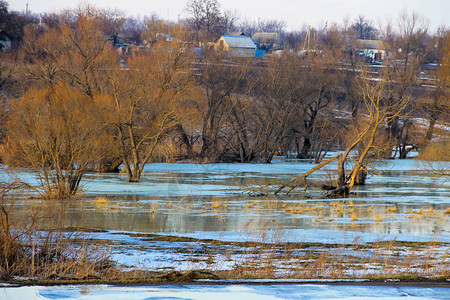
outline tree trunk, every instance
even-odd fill
[[[189,159],[193,159],[195,156],[194,152],[193,151],[192,145],[186,133],[186,132],[181,124],[177,124],[175,128],[175,129],[180,135],[181,140],[184,145],[186,146],[186,149],[187,155]]]
[[[355,180],[355,185],[364,185],[367,177],[368,173],[365,169],[359,169],[357,172],[357,174]]]
[[[338,171],[337,186],[340,187],[344,186],[346,184],[346,180],[345,165],[346,156],[342,155],[339,157],[338,164]]]
[[[127,176],[127,181],[130,182],[139,182],[140,180],[141,173],[139,168],[135,167],[133,168],[127,168],[129,171],[126,172]]]
[[[131,176],[127,176],[128,182],[139,182],[140,180],[140,172],[138,171],[134,172],[132,172]]]
[[[275,151],[264,151],[264,153],[263,157],[264,163],[271,163],[272,160],[274,155]]]
[[[439,114],[440,113],[433,111],[430,117],[430,122],[426,132],[425,139],[425,141],[429,142],[432,139],[434,131],[435,124],[437,123],[437,120],[439,116]]]
[[[119,168],[122,163],[123,160],[120,158],[116,158],[112,160],[104,160],[100,161],[98,166],[96,170],[99,173],[119,173]]]
[[[140,181],[141,171],[137,163],[135,162],[132,166],[128,159],[125,156],[123,159],[123,164],[127,177],[127,181],[130,182],[138,182]]]
[[[311,154],[310,153],[311,146],[311,142],[309,137],[304,137],[304,140],[302,148],[300,152],[300,154],[298,158],[302,158],[307,159],[305,158],[310,158]]]

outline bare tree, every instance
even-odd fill
[[[223,29],[220,25],[223,25],[222,18],[222,14],[220,4],[217,0],[189,0],[186,5],[186,10],[190,16],[188,19],[188,23],[194,32],[194,37],[198,44],[198,42],[210,41],[211,39],[215,39],[218,35],[222,33]]]
[[[168,42],[162,41],[155,44],[149,54],[132,57],[127,62],[128,71],[118,70],[111,77],[115,106],[115,116],[112,122],[116,137],[119,144],[123,167],[127,175],[127,180],[131,182],[139,182],[145,165],[150,159],[155,148],[164,136],[179,123],[176,117],[181,102],[189,93],[191,86],[191,72],[190,68],[191,58],[191,52],[182,45],[176,42]]]
[[[426,143],[431,141],[433,137],[436,123],[441,116],[447,116],[447,120],[450,113],[450,104],[448,100],[448,96],[450,83],[450,32],[447,31],[443,37],[439,40],[440,52],[440,59],[438,68],[436,73],[435,88],[431,97],[432,98],[431,103],[426,103],[426,107],[425,110],[429,112],[428,118],[429,124],[424,138]]]
[[[387,47],[391,54],[390,64],[385,66],[390,69],[388,78],[389,86],[388,90],[390,94],[388,98],[392,103],[399,102],[401,99],[410,97],[425,54],[424,42],[427,34],[428,26],[423,17],[416,13],[409,14],[404,12],[400,15],[399,22],[399,35],[391,41],[385,40]],[[398,152],[399,158],[406,158],[410,148],[406,147],[411,143],[410,138],[414,135],[409,131],[413,128],[407,114],[403,114],[403,120],[399,116],[392,118],[388,124],[388,137],[392,147],[398,150],[394,152],[394,158]],[[385,30],[382,30],[385,39],[390,37],[391,25],[388,24]],[[391,151],[387,151],[387,156],[391,157]],[[409,110],[413,109],[410,106]]]
[[[138,44],[142,43],[142,36],[144,29],[144,20],[140,18],[136,17],[130,17],[128,18],[127,18],[122,30],[123,31],[121,31],[126,40],[128,40],[133,43]]]
[[[259,96],[260,109],[257,114],[260,120],[263,144],[263,160],[267,163],[271,162],[274,156],[281,150],[283,141],[291,134],[294,134],[293,129],[297,127],[304,119],[304,113],[307,106],[305,102],[305,86],[306,82],[302,80],[305,72],[302,60],[299,56],[286,54],[278,58],[272,58],[268,65],[268,68],[264,77],[263,89]]]
[[[71,14],[65,17],[64,22],[61,26],[42,32],[40,26],[31,26],[27,29],[24,44],[24,72],[27,77],[44,85],[49,86],[64,82],[69,82],[77,87],[89,96],[106,92],[107,86],[107,73],[120,61],[109,40],[110,36],[103,33],[97,16],[91,16],[91,10],[82,14],[78,11],[75,24],[71,20]]]
[[[8,115],[9,111],[9,103],[10,99],[14,93],[14,87],[17,83],[15,76],[17,72],[18,60],[16,55],[12,55],[8,53],[0,53],[0,142],[3,142],[6,136],[6,132],[5,125]]]
[[[239,15],[237,11],[235,10],[227,10],[223,12],[222,21],[222,26],[224,30],[224,32],[228,32],[237,31],[238,29],[237,22],[239,19]]]
[[[244,95],[249,92],[247,81],[250,69],[248,62],[234,63],[225,61],[222,53],[217,53],[211,50],[206,52],[199,65],[199,70],[201,75],[198,79],[198,84],[203,86],[203,96],[200,102],[202,109],[203,117],[202,122],[200,159],[206,161],[221,161],[226,155],[231,143],[234,132],[231,118],[235,118],[236,123],[239,113],[237,111],[240,101],[232,101],[237,100],[236,95]]]
[[[305,115],[303,119],[303,125],[301,131],[303,138],[303,144],[300,148],[298,155],[299,158],[310,158],[312,154],[312,141],[316,139],[317,127],[317,122],[322,118],[322,113],[334,100],[338,91],[336,87],[338,86],[338,74],[335,70],[334,58],[329,54],[322,57],[320,56],[313,56],[303,60],[304,64],[302,80],[305,82],[306,86],[304,91]]]
[[[145,44],[150,46],[158,41],[162,40],[166,41],[172,37],[173,26],[167,22],[163,20],[154,14],[154,15],[144,18],[144,24],[142,33],[141,37]]]
[[[356,179],[361,168],[366,171],[367,171],[368,166],[364,166],[364,161],[371,152],[377,153],[377,146],[375,143],[376,134],[382,125],[397,117],[401,117],[404,110],[410,101],[409,97],[402,97],[395,102],[387,101],[386,92],[388,92],[386,82],[387,76],[385,75],[378,81],[375,84],[368,80],[365,74],[363,74],[359,82],[360,89],[363,100],[368,113],[368,118],[366,127],[358,136],[354,143],[349,147],[347,149],[342,157],[345,158],[350,152],[355,144],[363,142],[363,149],[349,175],[350,179],[349,184],[349,190],[353,187]],[[341,171],[339,171],[338,185],[341,186],[346,182]],[[339,165],[339,169],[343,169],[343,162],[340,158]]]
[[[21,75],[29,84],[51,88],[58,85],[67,84],[78,89],[90,97],[94,97],[110,92],[109,79],[109,74],[119,63],[119,55],[114,49],[110,40],[110,34],[118,28],[114,29],[107,34],[101,29],[99,17],[103,12],[89,8],[85,10],[69,11],[61,15],[61,23],[45,30],[39,26],[30,26],[26,29],[26,33],[22,49],[23,57],[23,63],[21,67]],[[105,156],[99,162],[97,169],[101,171],[115,171],[118,167],[118,154],[110,139],[104,138],[103,143]],[[105,16],[102,17],[103,23],[108,23]]]
[[[96,96],[92,98],[69,86],[60,84],[50,88],[40,89],[30,89],[19,99],[12,102],[11,113],[7,125],[8,139],[2,150],[2,157],[9,167],[25,168],[35,172],[40,185],[39,191],[47,198],[66,198],[73,197],[78,191],[83,174],[98,161],[100,148],[99,139],[104,133],[104,120],[99,112],[107,110],[108,96]]]
[[[389,121],[396,117],[400,117],[405,108],[409,102],[409,97],[404,97],[395,102],[390,101],[389,81],[390,75],[388,74],[389,70],[386,68],[382,76],[379,80],[374,81],[367,77],[367,73],[363,72],[358,82],[360,94],[366,108],[367,116],[361,128],[350,142],[345,151],[327,160],[316,166],[306,173],[294,178],[287,184],[281,184],[275,191],[277,194],[288,187],[288,193],[297,188],[304,185],[304,180],[313,173],[334,161],[338,160],[338,165],[336,187],[329,195],[343,194],[347,195],[356,183],[361,170],[367,172],[371,167],[364,162],[372,154],[377,154],[379,145],[376,142],[376,137],[381,127],[386,125]],[[345,166],[350,154],[357,148],[355,147],[360,147],[361,149],[351,170],[347,174]]]
[[[373,26],[373,22],[369,20],[367,20],[364,16],[360,15],[355,19],[355,21],[352,26],[352,28],[356,34],[359,39],[376,39],[377,37],[377,29]]]
[[[11,11],[8,10],[8,2],[1,0],[0,3],[0,39],[5,40],[5,39],[11,41],[13,47],[15,48],[19,46],[22,41],[24,33],[24,28],[29,24],[35,22],[35,15],[26,15],[22,13]]]

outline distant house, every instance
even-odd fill
[[[381,40],[369,40],[360,39],[356,40],[356,48],[355,46],[356,54],[361,57],[365,57],[366,60],[372,62],[377,61],[381,61],[386,58],[386,52],[383,44]]]
[[[246,36],[244,33],[239,31],[240,32],[228,32],[224,35],[231,36]]]
[[[252,39],[254,40],[257,45],[258,49],[264,50],[269,52],[270,51],[278,50],[282,48],[281,47],[280,34],[277,32],[257,32],[252,35]]]
[[[257,49],[256,45],[253,40],[249,37],[245,36],[235,36],[223,35],[214,45],[215,50],[228,52],[230,56],[239,57],[255,57],[256,49]]]

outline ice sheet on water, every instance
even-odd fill
[[[221,196],[242,191],[242,187],[249,183],[254,184],[259,177],[264,184],[264,179],[274,182],[286,180],[307,171],[314,165],[304,161],[295,160],[289,161],[277,160],[272,164],[225,164],[159,163],[147,164],[140,183],[126,183],[123,174],[89,174],[83,181],[85,190],[91,194],[135,194],[142,195],[171,196],[177,195],[184,196]],[[370,176],[367,183],[374,184],[367,187],[374,191],[386,191],[391,187],[398,191],[410,191],[416,186],[420,188],[433,183],[435,179],[425,176],[418,163],[413,160],[386,160],[373,165],[382,172],[381,176]],[[323,170],[322,173],[314,174],[309,177],[313,179],[327,171]],[[381,190],[376,190],[378,184]],[[329,168],[336,168],[332,164]],[[256,180],[250,182],[251,177]]]
[[[360,243],[367,243],[379,241],[388,241],[392,240],[403,241],[430,242],[431,241],[445,242],[450,243],[450,232],[443,232],[437,237],[433,235],[413,235],[397,233],[388,234],[370,233],[351,231],[322,230],[318,229],[291,229],[286,231],[285,240],[291,242],[305,242],[331,244],[348,244],[352,243],[356,240]],[[258,238],[258,232],[249,232],[245,233],[241,232],[228,232],[206,231],[198,231],[193,233],[172,233],[172,235],[195,238],[202,239],[213,239],[231,242],[238,241],[246,241]]]
[[[71,299],[86,300],[92,300],[107,299],[111,300],[120,299],[142,300],[157,299],[196,299],[200,300],[207,299],[223,300],[227,299],[264,300],[291,299],[330,299],[353,300],[359,299],[370,300],[401,300],[405,298],[415,300],[448,299],[450,288],[416,287],[377,286],[355,285],[347,285],[343,286],[318,284],[290,285],[283,285],[276,284],[272,285],[205,285],[124,287],[97,285],[50,287],[37,286],[33,287],[7,288],[0,289],[0,299],[67,299],[69,295]]]
[[[221,196],[239,191],[242,186],[247,184],[249,178],[257,178],[266,179],[272,182],[282,181],[307,171],[315,165],[303,160],[296,160],[276,159],[272,164],[250,163],[224,163],[216,164],[172,163],[154,163],[146,165],[141,182],[137,183],[126,183],[124,174],[85,174],[81,184],[88,194],[114,194],[119,195],[124,194],[168,196],[174,195],[187,196]],[[368,179],[368,183],[381,183],[388,182],[394,184],[400,180],[402,184],[409,183],[431,183],[432,179],[422,176],[418,163],[412,160],[388,160],[375,163],[375,167],[382,171],[382,176],[375,176]],[[38,182],[34,174],[23,170],[15,171],[14,175],[30,185],[37,186]],[[0,179],[5,180],[10,177],[5,170],[0,170]],[[313,174],[309,178],[314,178],[319,174]],[[336,168],[335,163],[328,168]]]
[[[273,163],[268,164],[258,163],[219,163],[205,164],[183,163],[157,163],[147,164],[144,169],[144,171],[155,172],[170,172],[193,173],[215,173],[224,174],[247,173],[245,172],[254,173],[274,174],[285,173],[295,174],[304,170],[308,171],[311,167],[311,164],[299,161],[300,160],[274,160]]]
[[[73,216],[82,221],[86,227],[107,229],[128,230],[137,232],[192,233],[196,236],[207,238],[242,236],[241,231],[249,221],[276,221],[275,227],[281,225],[284,229],[292,228],[288,234],[297,240],[308,242],[350,242],[359,236],[361,242],[381,239],[450,241],[450,233],[443,222],[434,219],[419,223],[407,219],[405,214],[410,208],[417,212],[422,207],[433,207],[441,212],[448,208],[450,196],[450,181],[434,185],[433,178],[425,176],[414,160],[389,160],[376,165],[382,172],[381,176],[369,176],[367,185],[355,187],[351,200],[355,202],[355,207],[365,209],[374,204],[378,212],[385,212],[386,205],[396,205],[398,218],[394,220],[389,216],[382,222],[375,223],[370,217],[362,215],[356,227],[351,225],[349,218],[338,218],[333,222],[324,219],[319,222],[311,222],[313,217],[305,214],[299,215],[288,214],[279,207],[265,204],[256,198],[258,205],[247,211],[242,207],[254,199],[236,196],[236,192],[250,180],[262,179],[270,182],[290,178],[309,169],[313,165],[300,160],[277,160],[271,164],[192,164],[188,163],[168,164],[148,164],[141,183],[128,183],[124,181],[124,174],[87,174],[82,182],[90,199],[79,199],[83,204],[73,212]],[[321,201],[325,208],[328,201],[340,201],[345,202],[350,199],[322,199],[323,195],[318,191],[312,200],[276,198],[281,204],[289,205],[309,201]],[[97,207],[92,198],[98,195],[105,195],[111,204],[107,207]],[[222,199],[224,206],[216,211],[211,207],[215,196],[227,196]],[[33,174],[19,171],[18,176],[22,176],[25,180],[33,180]],[[33,204],[35,200],[23,201],[24,205]],[[5,171],[0,171],[0,176],[6,176]],[[443,219],[448,222],[448,216]]]
[[[80,292],[77,288],[73,287],[66,288],[64,287],[56,287],[54,288],[46,289],[39,291],[39,296],[40,296],[47,299],[72,299],[77,298],[81,296]]]
[[[185,258],[175,249],[187,246],[181,242],[150,240],[133,234],[122,232],[106,232],[104,233],[93,233],[91,237],[96,239],[113,241],[120,246],[111,248],[111,258],[119,264],[132,267],[142,266],[147,268],[156,269],[160,268],[175,267],[178,271],[187,270],[193,267],[189,260],[189,252]],[[321,230],[292,230],[281,240],[295,242],[316,242],[334,244],[342,244],[374,242],[384,240],[392,240],[392,239],[409,241],[414,240],[425,242],[435,239],[427,239],[414,236],[390,235],[366,234],[351,232],[341,232]],[[212,239],[232,242],[239,241],[258,241],[260,238],[257,232],[212,232],[198,232],[190,234],[178,234],[174,233],[171,235],[189,237],[200,239]],[[121,248],[121,244],[127,244],[127,247]],[[450,236],[444,241],[450,242]],[[267,232],[267,236],[271,236],[271,232]],[[190,243],[191,250],[195,250],[191,244]],[[443,241],[441,237],[438,241]]]
[[[309,164],[294,162],[278,162],[274,164],[204,164],[182,163],[154,163],[146,165],[145,170],[140,183],[131,183],[125,182],[124,174],[90,174],[85,177],[83,181],[84,187],[89,194],[128,194],[166,196],[178,195],[187,196],[220,196],[240,191],[241,186],[246,184],[245,181],[248,177],[256,178],[261,177],[274,179],[282,175],[288,178],[307,170],[312,166]]]
[[[238,192],[242,192],[242,186],[246,185],[249,178],[262,179],[262,180],[270,178],[273,181],[290,178],[294,176],[305,172],[314,165],[296,160],[291,161],[277,160],[272,164],[255,164],[251,163],[235,164],[224,163],[220,164],[167,163],[154,163],[146,165],[141,182],[137,183],[131,183],[125,182],[124,174],[90,174],[84,177],[83,186],[89,194],[131,194],[144,195],[167,196],[179,195],[182,196],[221,196]]]
[[[206,196],[220,196],[237,190],[229,186],[217,184],[186,184],[173,182],[159,183],[149,182],[143,181],[139,183],[134,183],[122,182],[118,179],[111,181],[97,180],[91,176],[84,183],[84,187],[89,194],[101,194],[99,195],[108,194],[119,195],[124,194],[141,195],[164,196],[184,195],[189,196],[197,195]]]

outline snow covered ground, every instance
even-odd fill
[[[250,300],[303,299],[301,300],[318,299],[367,300],[401,300],[405,299],[414,300],[421,300],[450,299],[450,288],[432,287],[388,286],[344,285],[310,284],[276,285],[234,285],[186,285],[180,286],[176,285],[164,286],[130,286],[126,287],[120,286],[98,285],[60,286],[0,287],[0,300],[64,299],[91,300],[107,299],[112,300],[119,299],[142,300],[190,300],[194,299],[203,300],[237,300],[241,299]]]

